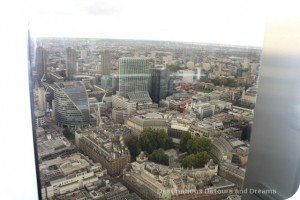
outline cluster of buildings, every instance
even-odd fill
[[[259,67],[257,55],[257,50],[248,50],[248,54],[241,49],[230,49],[218,47],[207,49],[189,44],[192,50],[180,48],[182,44],[172,43],[165,46],[155,42],[149,44],[149,48],[139,42],[121,41],[111,41],[106,44],[95,41],[95,47],[91,49],[85,40],[71,41],[66,40],[65,45],[44,41],[43,45],[36,48],[33,63],[34,101],[35,107],[34,116],[35,132],[37,136],[38,157],[41,181],[41,193],[43,199],[186,199],[234,199],[238,196],[208,192],[218,190],[242,188],[248,156],[251,126],[253,119],[253,110],[236,106],[237,102],[247,105],[255,105],[256,89],[255,83]],[[212,142],[211,159],[204,168],[190,169],[183,169],[180,163],[187,153],[172,149],[164,151],[169,160],[169,166],[160,165],[149,161],[143,151],[133,163],[126,141],[132,135],[139,135],[145,128],[164,129],[175,145],[179,145],[181,133],[190,132],[192,137],[208,137]],[[221,77],[234,78],[237,82],[252,85],[246,91],[244,87],[231,87],[217,86],[208,82],[201,82],[202,78]],[[195,191],[207,191],[200,193],[177,193],[184,190]],[[61,133],[68,130],[74,138],[68,138]]]
[[[217,175],[218,171],[218,165],[214,164],[212,160],[203,168],[191,169],[184,169],[181,167],[170,167],[150,162],[144,153],[142,152],[137,158],[135,162],[130,163],[124,170],[123,179],[126,186],[135,192],[145,200],[156,199],[206,199],[207,191],[222,189],[235,189],[235,184]],[[196,194],[192,194],[188,192],[184,193],[179,191],[200,191]],[[214,196],[222,197],[222,195],[216,195],[209,196],[210,199]]]
[[[75,138],[76,144],[82,152],[94,161],[94,162],[99,163],[106,168],[108,173],[111,175],[120,175],[122,170],[130,161],[130,153],[127,147],[124,143],[122,136],[117,136],[109,134],[98,132],[87,130],[89,131],[75,131]]]
[[[245,175],[245,167],[247,163],[249,150],[249,144],[234,137],[226,134],[223,135],[215,139],[212,144],[211,155],[214,160],[218,163],[220,168],[219,170],[219,174],[229,180],[235,183],[238,187],[242,187]]]
[[[87,157],[82,154],[78,153],[64,158],[59,157],[51,160],[45,161],[40,164],[40,170],[42,186],[41,191],[43,199],[59,199],[63,200],[68,199],[72,200],[81,199],[98,199],[113,200],[130,198],[135,199],[140,199],[136,194],[129,194],[129,190],[122,184],[111,179],[107,174],[107,170],[103,168],[100,164],[94,163]]]

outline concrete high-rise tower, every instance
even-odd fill
[[[200,81],[201,77],[201,67],[197,67],[196,70],[197,70],[196,75],[196,80]]]
[[[150,59],[148,58],[127,57],[119,59],[119,87],[120,95],[126,98],[128,97],[128,93],[135,92],[149,92],[149,86],[150,70],[149,72],[150,66]]]
[[[101,56],[101,60],[100,73],[103,75],[110,75],[111,71],[111,55],[110,51],[106,50],[105,50],[103,54]]]
[[[71,48],[72,47],[67,47],[69,48],[66,48],[65,52],[66,68],[66,74],[67,80],[72,80],[75,74],[76,74],[77,65],[76,61],[77,63],[77,55],[76,50]]]
[[[36,71],[39,77],[39,79],[41,79],[45,73],[46,75],[47,73],[47,51],[42,47],[40,46],[36,48],[35,66]]]

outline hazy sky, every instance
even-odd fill
[[[145,0],[51,0],[45,2],[41,1],[35,1],[30,8],[30,27],[32,36],[71,37],[86,37],[109,38],[134,39],[162,40],[177,41],[202,42],[208,42],[241,45],[246,45],[261,46],[263,41],[264,25],[264,12],[263,7],[260,1],[250,0]]]

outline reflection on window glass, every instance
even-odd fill
[[[263,21],[258,7],[255,16],[251,11],[251,19],[245,4],[237,3],[236,15],[224,11],[224,3],[215,1],[204,6],[203,12],[196,18],[197,5],[186,2],[165,4],[161,2],[159,8],[149,1],[139,5],[136,1],[113,3],[104,0],[102,4],[94,3],[80,3],[76,0],[72,7],[56,7],[54,11],[33,14],[31,29],[32,35],[30,42],[31,54],[31,73],[35,124],[34,131],[37,148],[38,172],[40,180],[40,195],[42,199],[229,199],[240,199],[249,192],[244,187],[252,133],[261,64]],[[48,19],[47,28],[40,22],[44,19]],[[73,15],[76,26],[69,20]],[[147,11],[155,11],[155,16]],[[139,22],[133,21],[137,18],[141,18]],[[248,4],[248,8],[256,5]]]

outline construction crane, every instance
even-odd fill
[[[100,127],[104,124],[101,117],[101,113],[100,104],[104,102],[103,101],[106,95],[106,92],[102,98],[101,102],[96,103],[97,105],[97,112],[95,108],[94,109],[96,113],[97,121],[97,126]]]

